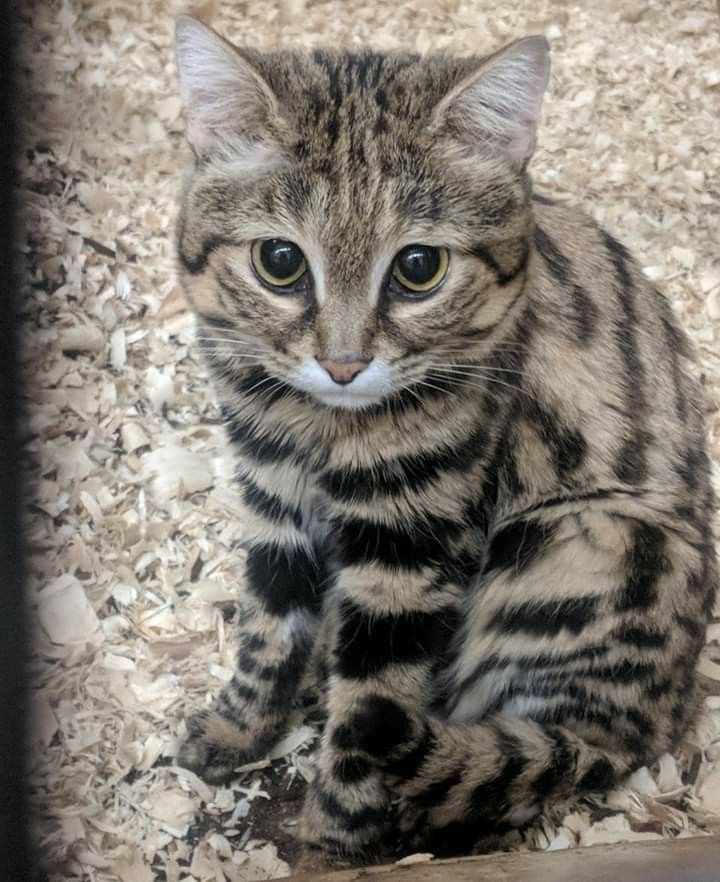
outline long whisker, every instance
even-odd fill
[[[537,397],[527,390],[520,387],[510,384],[489,376],[476,375],[471,378],[467,377],[447,375],[447,379],[451,379],[460,384],[473,388],[481,389],[485,388],[485,384],[495,384],[512,390],[524,395],[534,401],[538,401]],[[475,379],[480,380],[484,382],[471,382]]]
[[[523,371],[507,368],[500,368],[489,365],[466,363],[451,364],[447,363],[427,362],[423,366],[435,369],[451,370],[454,372],[475,373],[479,371],[489,371],[499,373],[506,373],[518,375],[524,375]]]

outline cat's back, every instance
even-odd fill
[[[579,208],[565,204],[553,203],[541,196],[533,200],[534,225],[527,291],[533,337],[527,375],[548,406],[570,425],[576,426],[606,466],[605,479],[639,488],[662,487],[680,499],[709,487],[707,460],[705,456],[700,389],[692,373],[692,349],[667,300],[644,275],[636,259],[622,243]]]

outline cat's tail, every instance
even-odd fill
[[[432,720],[426,722],[411,748],[387,761],[385,767],[392,791],[400,796],[398,825],[414,844],[438,854],[464,853],[479,841],[497,836],[524,825],[540,813],[547,801],[556,802],[570,796],[608,790],[634,767],[641,765],[636,752],[620,740],[605,747],[590,743],[565,727],[498,716],[478,724],[458,725]]]

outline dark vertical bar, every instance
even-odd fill
[[[25,786],[27,733],[26,706],[26,629],[23,590],[23,561],[20,516],[21,482],[18,451],[20,410],[20,385],[18,349],[19,328],[15,281],[13,277],[14,227],[16,219],[14,196],[16,148],[15,118],[16,102],[15,88],[16,26],[13,4],[7,0],[0,0],[0,879],[15,882],[29,880],[26,790]]]

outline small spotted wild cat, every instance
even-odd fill
[[[231,776],[234,767],[263,755],[279,737],[303,673],[314,659],[326,673],[326,723],[300,827],[303,840],[343,854],[369,853],[388,832],[435,852],[456,852],[534,818],[548,801],[609,787],[628,772],[678,745],[697,708],[694,669],[716,590],[717,572],[710,526],[713,506],[698,387],[688,370],[689,347],[666,300],[652,288],[622,244],[582,213],[533,193],[527,170],[548,73],[548,46],[540,36],[521,40],[488,58],[236,49],[198,22],[182,17],[177,30],[180,81],[196,163],[185,185],[178,235],[181,274],[236,451],[250,534],[237,673],[213,707],[191,718],[179,761],[213,782]]]

